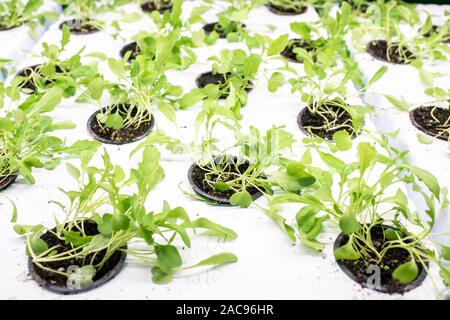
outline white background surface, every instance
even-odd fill
[[[2,264],[0,275],[0,298],[5,299],[225,299],[398,299],[412,298],[435,299],[435,293],[429,277],[422,286],[404,295],[387,295],[364,289],[349,279],[339,268],[334,260],[332,246],[339,231],[330,225],[321,239],[327,246],[323,253],[313,253],[298,244],[294,246],[272,221],[255,208],[243,209],[210,206],[204,203],[187,198],[177,187],[181,182],[181,187],[190,191],[186,175],[191,162],[187,157],[176,157],[164,151],[162,165],[167,176],[148,197],[148,209],[161,209],[163,200],[168,200],[172,207],[183,206],[192,217],[203,216],[231,228],[239,234],[235,241],[225,243],[203,237],[193,237],[192,250],[182,250],[185,266],[222,251],[231,251],[239,257],[238,263],[207,271],[199,269],[179,274],[173,282],[164,286],[153,284],[149,267],[129,257],[123,271],[113,280],[101,287],[90,292],[73,296],[62,296],[51,293],[39,287],[28,275],[27,260],[24,254],[24,241],[13,232],[7,202],[1,199],[0,214],[0,253]],[[35,170],[36,185],[26,185],[21,177],[9,188],[1,193],[15,201],[19,211],[19,224],[43,223],[51,227],[53,214],[61,215],[57,206],[50,204],[49,200],[65,200],[57,188],[63,185],[65,189],[75,188],[74,184],[63,164],[52,171]],[[298,141],[305,137],[297,127],[296,118],[303,106],[297,96],[290,93],[287,86],[274,94],[268,93],[263,75],[249,95],[249,103],[243,110],[243,128],[253,124],[264,131],[274,125],[286,125],[286,130],[292,132]],[[81,36],[73,36],[68,50],[72,54],[85,45],[85,52],[100,51],[112,57],[118,57],[119,49],[131,40],[131,36],[139,29],[151,30],[153,23],[147,18],[124,27],[123,40],[115,40],[103,33]],[[86,120],[96,110],[96,106],[76,104],[72,101],[64,101],[52,114],[55,120],[72,119],[78,128],[57,133],[68,138],[68,142],[89,138],[86,129]],[[183,72],[169,72],[169,80],[176,84],[182,84],[186,91],[195,86],[195,76],[210,69],[207,59],[211,53],[231,46],[224,41],[220,41],[212,48],[202,48],[198,50],[198,63]],[[266,22],[279,26],[278,34],[289,32],[287,21],[314,20],[317,16],[311,7],[305,15],[286,18],[274,15],[265,8],[256,9],[247,25],[259,32],[265,29]],[[128,162],[128,154],[138,143],[121,146],[104,145],[114,160],[125,168],[132,168],[139,159],[139,154]],[[193,132],[193,121],[201,107],[197,106],[189,110],[176,112],[181,132],[184,137],[191,137]],[[42,42],[58,42],[60,38],[59,23],[66,18],[61,18],[43,36],[31,52],[40,53]],[[157,110],[155,114],[157,126],[165,132],[176,132]],[[284,213],[292,225],[299,206],[286,206]],[[443,158],[438,158],[433,166],[438,173],[443,166]],[[36,60],[32,56],[21,62],[20,66],[27,66]],[[302,153],[301,144],[297,143],[293,153],[297,156]],[[432,275],[442,289],[436,270],[432,268]],[[137,7],[127,6],[127,11],[138,11]],[[368,118],[367,127],[374,128],[373,122]],[[196,2],[189,2],[184,5],[192,7]],[[211,23],[215,21],[213,16],[207,16]],[[417,162],[423,165],[423,159],[417,158]],[[257,204],[264,204],[264,199],[260,199]],[[442,151],[439,143],[438,150]]]

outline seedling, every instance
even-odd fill
[[[33,37],[37,36],[34,30],[37,26],[45,24],[47,19],[55,18],[55,12],[38,12],[43,4],[43,0],[7,0],[0,3],[0,32],[26,24],[30,26],[30,33]]]
[[[164,178],[164,172],[159,163],[160,154],[155,148],[146,147],[143,152],[142,160],[128,177],[120,166],[112,164],[108,153],[103,153],[103,167],[97,168],[89,164],[93,153],[85,152],[81,154],[81,168],[67,164],[68,171],[79,183],[79,189],[72,191],[63,191],[69,199],[69,205],[65,206],[58,203],[65,214],[62,220],[56,219],[56,229],[47,229],[42,226],[31,226],[15,225],[16,232],[27,239],[27,253],[32,260],[35,272],[46,279],[50,279],[62,287],[66,287],[71,275],[68,270],[68,263],[82,269],[84,278],[82,286],[87,285],[98,279],[98,275],[105,271],[106,263],[112,259],[117,252],[124,251],[151,266],[152,279],[155,283],[164,284],[169,283],[176,272],[195,267],[222,265],[237,262],[235,254],[225,252],[210,257],[192,266],[182,266],[182,259],[176,244],[176,239],[189,249],[191,242],[187,231],[205,229],[210,235],[229,240],[235,239],[236,235],[232,230],[217,224],[205,218],[191,220],[183,208],[179,207],[172,209],[166,201],[161,212],[155,213],[146,209],[145,202],[150,192]],[[45,241],[53,236],[61,240],[55,245]],[[134,193],[124,193],[125,186],[135,186]]]
[[[51,134],[56,130],[73,128],[74,124],[69,121],[58,122],[54,123],[50,117],[43,114],[52,111],[59,103],[63,94],[61,89],[55,88],[50,90],[41,96],[32,96],[26,100],[16,108],[8,111],[4,117],[0,118],[1,125],[0,132],[0,183],[3,187],[8,182],[12,182],[10,177],[20,175],[25,178],[26,182],[31,183],[35,182],[32,172],[33,168],[45,168],[49,170],[53,169],[60,162],[62,154],[75,155],[79,155],[82,150],[96,150],[98,143],[89,141],[81,140],[69,146],[62,140]]]

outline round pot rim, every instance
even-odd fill
[[[377,39],[375,40],[370,40],[367,44],[366,48],[366,52],[373,58],[377,60],[382,62],[391,64],[399,66],[410,66],[411,63],[409,62],[397,62],[388,60],[377,56],[372,54],[369,50],[369,47],[372,42],[387,41],[383,39]],[[414,57],[415,57],[414,53],[413,56]],[[413,59],[411,60],[415,60],[417,59]]]
[[[275,6],[269,3],[265,5],[268,9],[271,12],[278,15],[283,16],[294,16],[303,14],[308,10],[308,6],[302,6],[302,10],[299,12],[290,12],[282,11],[278,10]]]
[[[368,286],[366,282],[359,282],[357,278],[348,268],[343,261],[334,259],[340,268],[351,280],[360,285],[364,288],[373,290],[378,292],[392,294],[398,293],[399,294],[403,294],[414,289],[418,287],[423,283],[427,276],[427,272],[423,266],[420,273],[416,279],[410,283],[402,286],[402,290],[399,292],[390,292],[383,286],[380,288]],[[333,252],[337,250],[337,249],[341,247],[341,243],[345,236],[346,235],[342,232],[337,236],[333,246]],[[387,226],[388,225],[381,225],[387,228],[396,229],[395,227]],[[427,261],[426,263],[427,267],[429,264]]]
[[[300,111],[297,117],[297,122],[298,126],[302,133],[303,133],[309,138],[319,137],[320,138],[326,140],[324,141],[333,142],[335,141],[331,138],[325,138],[318,136],[311,136],[311,135],[301,124],[301,119],[305,112],[309,110],[307,106]],[[354,137],[353,135],[352,140],[356,139],[361,133],[362,132],[356,132],[356,129],[354,132]],[[364,126],[364,121],[363,124]]]
[[[121,255],[119,260],[117,264],[102,277],[95,281],[90,284],[78,289],[70,289],[66,287],[61,287],[56,285],[50,284],[38,275],[35,270],[35,265],[32,260],[32,258],[28,258],[28,266],[30,274],[33,280],[37,282],[39,286],[51,292],[59,294],[68,295],[83,293],[97,288],[108,282],[117,276],[122,270],[124,266],[127,257],[127,253],[125,251],[121,251]],[[126,250],[126,246],[124,249]]]
[[[133,143],[142,139],[149,135],[153,129],[155,124],[155,119],[153,115],[154,114],[151,114],[150,125],[147,131],[129,141],[121,142],[113,141],[102,137],[96,134],[92,129],[92,125],[91,125],[96,118],[99,113],[104,111],[108,108],[106,107],[95,112],[88,118],[87,123],[87,129],[90,136],[96,140],[106,144],[117,145],[123,145]]]
[[[430,130],[424,127],[417,122],[414,116],[414,113],[417,109],[426,107],[431,108],[434,106],[419,106],[409,111],[409,117],[412,124],[416,129],[424,133],[433,138],[441,140],[448,142],[450,138],[447,138],[443,136],[437,136]]]
[[[74,35],[88,35],[99,32],[102,30],[96,27],[94,28],[96,29],[90,30],[87,32],[82,32],[74,31],[70,30],[70,33]],[[66,24],[71,21],[78,20],[82,21],[81,20],[80,18],[73,18],[64,21],[59,24],[59,29],[62,30],[63,25]]]
[[[216,205],[221,206],[232,206],[230,202],[229,198],[220,197],[216,196],[213,196],[204,191],[199,187],[196,185],[193,179],[193,172],[196,167],[200,167],[195,163],[194,163],[189,167],[188,174],[188,180],[193,190],[196,194],[205,198],[209,200],[211,200],[217,203]],[[257,190],[257,192],[251,195],[253,202],[263,196],[263,194],[261,191]],[[233,156],[233,159],[237,159],[237,157]]]
[[[0,182],[0,191],[2,191],[6,189],[14,183],[18,177],[18,174],[16,173],[14,174],[10,174],[5,177],[6,181],[7,179],[6,183],[2,184]]]

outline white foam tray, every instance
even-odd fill
[[[174,156],[163,150],[161,163],[167,176],[148,197],[148,209],[160,209],[164,200],[168,200],[172,207],[183,206],[192,217],[203,216],[233,229],[240,235],[235,241],[226,243],[211,239],[194,237],[192,249],[183,251],[185,263],[189,264],[221,251],[232,251],[240,258],[238,263],[211,270],[196,270],[179,274],[173,282],[164,286],[153,284],[149,267],[129,258],[123,271],[113,280],[103,286],[92,291],[74,296],[62,296],[51,293],[39,287],[29,276],[24,251],[24,241],[13,232],[7,212],[8,204],[1,198],[0,231],[0,255],[4,258],[0,277],[0,298],[7,299],[240,299],[435,299],[435,292],[429,277],[421,287],[403,295],[386,295],[362,288],[347,277],[340,269],[334,260],[332,246],[338,230],[330,225],[321,239],[326,245],[324,252],[316,255],[298,244],[294,246],[272,221],[255,208],[243,209],[211,206],[188,198],[176,187],[181,183],[182,188],[190,190],[187,179],[187,171],[192,161],[187,157]],[[19,224],[43,223],[51,227],[53,214],[60,215],[59,209],[48,200],[66,200],[57,188],[63,185],[65,189],[76,188],[62,163],[54,171],[35,170],[36,184],[29,186],[20,177],[16,183],[2,193],[16,202],[19,212]],[[249,103],[243,110],[243,128],[253,125],[264,131],[274,125],[286,125],[286,130],[293,133],[299,141],[306,136],[297,128],[297,115],[304,106],[296,95],[290,94],[288,86],[281,88],[279,92],[272,94],[267,91],[265,81],[260,79],[249,96]],[[101,51],[112,57],[118,57],[118,51],[131,37],[137,28],[152,28],[152,22],[146,18],[124,28],[123,40],[114,40],[103,33],[86,36],[73,37],[73,43],[67,49],[72,53],[85,45],[87,52]],[[81,105],[67,99],[51,114],[56,121],[70,119],[77,124],[77,129],[58,132],[59,136],[67,138],[68,142],[89,138],[86,128],[87,118],[98,109],[90,104]],[[228,43],[221,40],[212,48],[202,48],[197,51],[199,58],[197,63],[184,72],[169,72],[169,80],[188,89],[195,87],[195,77],[210,68],[207,58],[213,52],[229,47]],[[129,161],[128,156],[137,143],[121,146],[103,145],[114,161],[129,169],[137,164],[139,154]],[[281,33],[289,31],[285,20],[272,14],[266,8],[259,8],[260,14],[251,16],[252,22],[247,24],[260,31],[269,22],[277,24]],[[177,112],[178,122],[182,136],[189,138],[193,136],[193,125],[199,106]],[[48,31],[33,49],[33,53],[39,53],[42,42],[56,43],[60,39],[59,20]],[[155,115],[157,127],[173,135],[176,129],[156,110]],[[283,213],[292,224],[299,206],[286,206]],[[314,12],[311,8],[306,15],[288,20],[314,19]],[[294,156],[299,156],[303,151],[301,144],[297,143],[294,148]],[[30,56],[21,65],[26,66],[37,60]],[[376,128],[369,118],[366,123],[369,128]],[[434,268],[430,271],[435,279],[439,278]],[[95,162],[100,164],[100,154],[96,154]],[[185,6],[193,6],[195,2],[186,2]],[[259,199],[258,203],[264,205],[265,199]],[[130,5],[127,10],[139,10]],[[363,134],[357,141],[366,139]],[[209,21],[214,21],[214,17],[208,16]]]

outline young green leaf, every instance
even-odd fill
[[[108,116],[105,123],[108,128],[113,128],[111,129],[117,130],[121,129],[123,127],[124,121],[123,117],[119,114],[117,113],[115,113]]]
[[[156,248],[157,260],[158,266],[162,272],[168,273],[175,269],[179,268],[182,264],[182,260],[177,248],[171,245],[158,245]]]
[[[167,272],[163,271],[160,267],[156,266],[151,269],[152,277],[152,281],[157,284],[167,284],[171,282],[173,278],[173,272],[171,271]]]
[[[350,235],[351,234],[359,231],[361,227],[359,222],[356,220],[355,216],[347,213],[343,215],[342,215],[339,222],[339,225],[341,229],[346,235]]]
[[[333,139],[336,144],[336,147],[341,151],[345,151],[349,150],[352,146],[352,140],[350,135],[347,131],[343,130],[341,131],[339,131],[333,134]]]
[[[232,263],[236,263],[239,259],[232,253],[228,252],[224,252],[212,256],[192,266],[186,268],[184,269],[188,269],[196,267],[212,265],[213,266],[218,266]]]
[[[397,280],[402,284],[406,284],[410,283],[416,279],[418,275],[419,271],[416,263],[412,258],[411,260],[407,262],[402,264],[396,268],[392,274],[393,278]]]
[[[373,84],[377,81],[388,71],[388,67],[386,66],[382,66],[382,67],[378,69],[372,77],[367,83],[367,87],[371,86]]]
[[[218,224],[211,221],[206,218],[200,218],[193,221],[192,222],[190,226],[195,229],[199,228],[208,230],[205,234],[219,237],[224,238],[227,240],[233,240],[237,238],[237,234],[232,230],[223,226]]]
[[[357,260],[361,258],[361,256],[359,252],[355,250],[351,241],[348,242],[348,243],[343,246],[339,247],[338,249],[334,251],[334,255],[336,260]]]
[[[283,74],[279,72],[274,72],[268,82],[268,90],[271,92],[275,92],[285,83],[285,79]]]
[[[280,54],[286,47],[287,46],[289,42],[289,38],[287,34],[283,34],[285,35],[282,35],[273,41],[270,45],[267,52],[268,56],[272,56]]]
[[[243,190],[233,194],[230,198],[230,203],[235,206],[238,206],[242,208],[248,208],[252,202],[253,201],[251,196],[249,192],[245,190]]]

